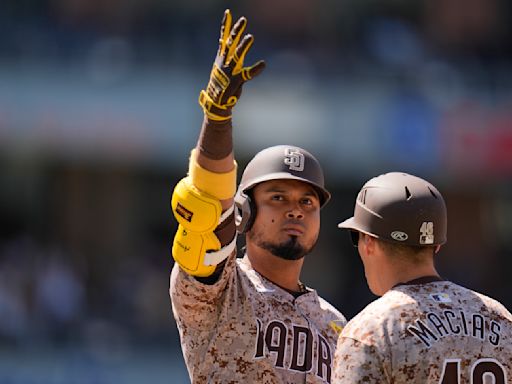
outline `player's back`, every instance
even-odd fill
[[[367,348],[371,348],[376,356],[374,361],[380,361],[379,372],[369,368],[369,377],[383,376],[375,382],[404,383],[434,383],[438,384],[487,383],[503,384],[512,382],[512,315],[498,302],[490,298],[447,281],[437,281],[424,284],[400,285],[387,292],[384,296],[369,305],[349,323],[343,332],[343,336],[361,343]]]

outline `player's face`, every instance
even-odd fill
[[[248,233],[248,241],[252,241],[255,245],[268,251],[274,255],[289,260],[297,260],[309,253],[316,243],[320,227],[320,204],[319,197],[314,188],[307,183],[295,180],[273,180],[258,184],[253,190],[253,198],[257,208],[256,218],[253,225]]]

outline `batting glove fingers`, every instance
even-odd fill
[[[226,9],[221,25],[218,51],[210,76],[206,90],[202,90],[199,97],[199,102],[208,118],[217,121],[225,121],[231,119],[231,110],[237,102],[241,94],[243,84],[260,74],[265,67],[265,63],[262,59],[251,66],[244,67],[244,61],[246,56],[254,41],[254,36],[244,33],[248,20],[244,17],[239,18],[232,28],[232,17],[230,11]]]

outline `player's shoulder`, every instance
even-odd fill
[[[484,304],[488,311],[498,314],[512,322],[512,315],[510,312],[502,303],[495,299],[480,292],[472,291],[481,301]]]
[[[349,321],[344,330],[346,336],[360,339],[366,334],[372,333],[377,334],[383,329],[396,320],[400,320],[401,313],[406,312],[411,312],[417,307],[417,303],[411,297],[400,292],[390,291],[386,294],[370,303]]]
[[[480,292],[471,289],[457,284],[453,282],[442,282],[441,287],[446,288],[446,293],[450,295],[454,295],[459,303],[463,306],[467,305],[468,307],[485,308],[487,312],[493,312],[502,316],[510,320],[512,318],[510,312],[506,309],[504,305],[497,300]]]
[[[446,305],[476,312],[486,312],[511,321],[512,316],[502,303],[495,299],[484,294],[450,281],[443,280],[426,284],[409,286],[403,286],[396,289],[396,290],[418,301],[418,305],[425,311],[437,308],[441,305]]]
[[[325,312],[329,313],[336,319],[344,324],[347,322],[346,317],[334,306],[325,299],[318,295],[318,297],[319,307]]]
[[[348,323],[344,330],[345,336],[363,341],[368,335],[373,334],[378,335],[397,330],[406,326],[406,319],[418,317],[423,312],[425,304],[425,288],[419,285],[413,286],[406,286],[404,285],[387,291],[384,295],[370,303],[355,316]],[[439,291],[434,288],[433,292]]]

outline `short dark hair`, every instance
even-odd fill
[[[376,239],[381,247],[387,255],[401,259],[412,263],[413,264],[420,264],[424,261],[426,257],[433,256],[435,252],[435,246],[414,246],[396,243],[381,239],[378,238]]]

